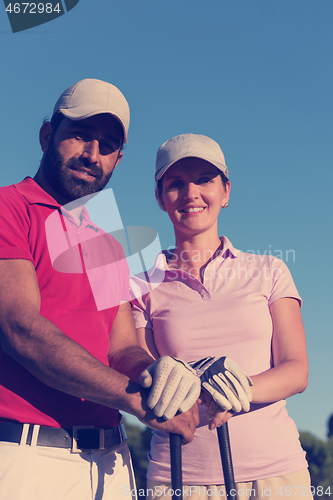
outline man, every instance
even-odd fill
[[[56,103],[51,121],[43,124],[40,131],[40,141],[43,157],[34,179],[28,177],[18,184],[0,189],[0,456],[1,499],[19,500],[29,498],[62,500],[120,498],[134,486],[129,455],[120,421],[119,409],[129,412],[153,428],[181,434],[185,443],[191,441],[198,419],[196,406],[166,421],[156,417],[151,408],[161,417],[168,405],[168,417],[172,417],[180,407],[183,412],[192,406],[200,390],[200,383],[187,366],[169,357],[162,364],[153,360],[137,343],[130,305],[126,300],[128,291],[128,270],[120,245],[91,222],[83,203],[105,186],[122,157],[122,145],[126,142],[129,123],[129,109],[125,98],[116,87],[98,80],[86,79],[77,83],[65,91]],[[89,278],[93,269],[102,264],[112,267],[112,306],[98,310]],[[179,397],[178,382],[185,379],[191,398]],[[165,366],[167,373],[176,372],[176,383],[166,383]],[[154,379],[148,402],[146,391],[139,386],[140,373],[142,384],[149,387]],[[170,401],[174,396],[180,400],[170,413]]]

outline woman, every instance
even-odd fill
[[[191,443],[183,447],[183,484],[193,486],[184,490],[184,498],[220,498],[224,495],[220,456],[215,427],[228,420],[238,500],[253,497],[282,499],[287,496],[311,498],[310,483],[305,454],[300,445],[297,430],[285,407],[285,398],[306,390],[308,367],[305,338],[300,310],[301,300],[286,265],[277,258],[243,253],[235,249],[227,238],[218,236],[218,217],[220,209],[229,206],[230,184],[223,154],[217,143],[208,137],[186,133],[171,139],[162,145],[157,154],[156,171],[156,196],[160,206],[168,215],[174,227],[176,249],[159,254],[152,270],[148,272],[151,283],[157,282],[162,271],[166,272],[162,283],[134,302],[133,310],[140,343],[154,358],[169,354],[188,362],[195,361],[208,356],[229,356],[253,379],[251,411],[234,414],[218,410],[214,400],[205,398],[208,409],[201,405],[200,424]],[[153,435],[149,457],[148,480],[149,498],[170,498],[170,464],[167,434],[156,431]],[[140,286],[140,278],[136,278],[136,286]]]

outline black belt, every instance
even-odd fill
[[[23,424],[7,422],[0,422],[0,441],[23,444],[71,449],[73,453],[89,452],[97,450],[107,449],[125,442],[127,438],[123,424],[118,425],[117,427],[104,429],[96,428],[92,426],[75,426],[71,429],[55,428],[30,424]]]

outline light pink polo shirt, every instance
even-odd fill
[[[274,362],[271,356],[272,324],[269,307],[272,302],[282,297],[291,297],[301,301],[287,266],[280,260],[273,257],[243,253],[235,249],[226,237],[222,237],[224,250],[206,267],[203,283],[185,272],[168,269],[164,253],[158,255],[154,267],[148,274],[151,282],[164,281],[148,293],[144,277],[134,277],[132,286],[138,296],[138,286],[142,291],[142,297],[134,300],[133,311],[137,328],[144,327],[153,329],[156,348],[161,356],[169,354],[189,362],[208,356],[228,356],[235,360],[247,374],[255,375],[271,368]],[[229,428],[236,483],[288,474],[306,468],[305,454],[300,445],[296,425],[288,415],[285,400],[273,404],[261,405],[252,405],[249,414],[240,414],[229,420]],[[209,431],[205,415],[206,407],[201,406],[201,420],[192,443],[183,446],[183,484],[220,484],[224,482],[217,439],[216,431]],[[154,431],[148,474],[149,479],[170,482],[170,466],[168,437],[164,432]]]

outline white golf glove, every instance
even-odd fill
[[[212,397],[217,404],[225,411],[232,410],[237,413],[243,410],[248,413],[250,407],[250,403],[252,400],[252,393],[250,388],[253,384],[252,380],[241,369],[235,361],[228,357],[215,358],[208,357],[196,362],[191,362],[190,366],[195,369],[198,376],[200,377],[202,386]]]
[[[184,412],[190,409],[199,397],[201,390],[201,382],[195,371],[186,363],[176,358],[169,356],[163,356],[145,369],[141,374],[139,380],[142,387],[147,388],[151,387],[147,402],[149,408],[153,409],[154,413],[157,417],[163,417],[170,420],[178,411]]]

